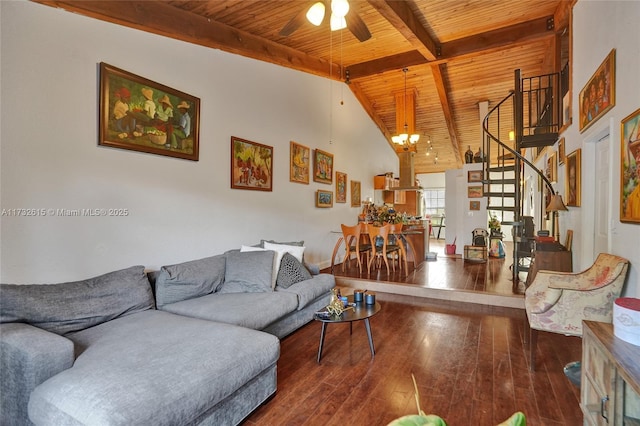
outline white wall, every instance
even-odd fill
[[[1,208],[5,210],[0,220],[0,281],[5,282],[51,282],[79,279],[140,263],[153,270],[163,265],[207,256],[264,239],[305,240],[307,260],[327,265],[340,223],[355,223],[360,209],[337,203],[330,209],[315,209],[314,202],[316,189],[336,190],[334,186],[316,183],[304,185],[289,182],[289,140],[334,153],[335,170],[347,173],[349,179],[362,182],[362,199],[373,195],[373,175],[387,171],[398,171],[398,161],[391,148],[346,86],[301,72],[95,20],[32,2],[0,2],[1,36]],[[201,99],[200,156],[199,162],[97,146],[99,66],[101,61],[189,94]],[[275,147],[273,192],[230,190],[230,139],[232,135]],[[45,209],[124,208],[130,213],[125,217],[17,217],[9,209]],[[330,137],[330,94],[332,89],[333,118]]]
[[[616,1],[591,1],[581,0],[576,3],[573,13],[573,91],[572,95],[573,123],[564,133],[567,155],[578,148],[582,148],[582,191],[583,201],[581,207],[569,207],[569,212],[560,213],[560,228],[562,237],[567,229],[574,229],[574,270],[584,269],[593,263],[593,229],[594,203],[607,203],[610,207],[610,253],[622,256],[631,261],[630,273],[624,295],[631,297],[640,297],[640,281],[638,270],[640,263],[640,251],[637,246],[640,241],[640,224],[621,223],[620,216],[620,121],[640,107],[640,84],[637,79],[640,66],[640,39],[636,25],[640,17],[640,2]],[[616,73],[615,106],[583,133],[578,130],[578,94],[612,49],[616,49]],[[595,184],[592,171],[595,164],[595,145],[600,136],[608,133],[610,137],[610,163],[612,167],[610,192],[607,199],[590,201],[588,196],[594,192]],[[558,188],[563,195],[565,174],[564,166],[560,166]]]

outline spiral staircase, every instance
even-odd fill
[[[528,158],[533,158],[545,147],[556,143],[559,132],[563,125],[562,100],[567,88],[561,72],[534,77],[522,78],[520,70],[515,70],[514,90],[491,109],[483,121],[483,149],[485,153],[485,160],[483,164],[483,185],[488,202],[487,209],[490,216],[497,216],[504,228],[511,228],[513,239],[513,263],[511,269],[514,283],[518,282],[519,272],[527,272],[531,255],[533,239],[533,217],[524,215],[525,199],[526,194],[524,175],[537,175],[546,187],[551,197],[555,192],[550,181],[526,156],[527,152],[534,151]],[[535,205],[540,207],[540,219],[545,215],[544,190],[537,193],[539,200]]]

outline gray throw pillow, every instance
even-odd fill
[[[156,279],[156,302],[159,309],[165,305],[201,296],[215,292],[224,281],[225,273],[225,255],[217,255],[215,256],[201,259],[162,267]]]
[[[270,251],[250,251],[246,252],[236,251],[230,251],[225,253],[226,260],[225,279],[224,283],[218,290],[219,293],[260,292],[269,292],[273,291],[272,285],[273,267],[275,252]]]
[[[22,285],[0,284],[0,322],[22,322],[61,335],[85,329],[119,317],[154,308],[154,302],[150,284],[144,271],[144,266],[134,266],[129,268],[112,272],[96,277],[80,281],[54,284],[28,284]]]
[[[283,288],[287,288],[296,283],[312,278],[312,276],[302,263],[299,262],[297,258],[289,253],[285,253],[282,258],[277,278],[276,284]]]

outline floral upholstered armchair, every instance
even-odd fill
[[[576,273],[556,272],[543,270],[538,272],[530,286],[525,290],[525,308],[530,330],[531,371],[535,369],[535,355],[537,336],[536,330],[546,331],[568,335],[582,336],[582,321],[587,320],[612,323],[613,301],[620,296],[627,274],[629,261],[621,257],[601,252],[591,267],[584,271]]]

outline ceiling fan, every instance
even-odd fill
[[[363,20],[359,17],[355,11],[350,11],[348,0],[322,0],[308,3],[282,28],[279,34],[284,37],[288,36],[304,24],[306,20],[316,26],[320,26],[325,20],[327,8],[331,10],[330,24],[332,31],[348,28],[359,41],[363,42],[371,38],[371,34]]]

